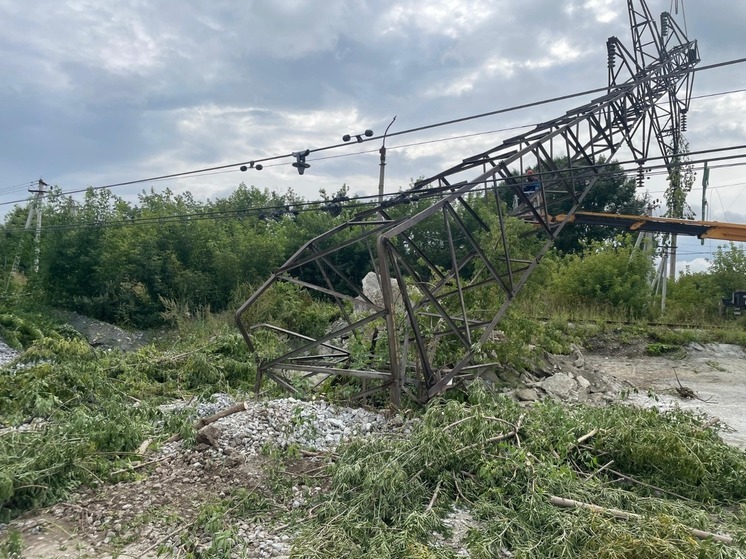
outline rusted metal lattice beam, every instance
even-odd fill
[[[604,164],[626,147],[641,166],[648,158],[653,137],[668,164],[678,151],[682,123],[689,106],[693,67],[700,61],[696,43],[688,40],[669,14],[662,14],[663,30],[659,30],[643,0],[628,0],[633,46],[630,51],[616,38],[609,39],[609,92],[482,153],[464,159],[461,163],[415,184],[413,188],[306,243],[242,305],[236,314],[237,324],[249,347],[256,349],[260,333],[272,332],[282,343],[277,355],[258,364],[257,390],[265,375],[292,392],[301,376],[357,377],[362,380],[361,397],[379,390],[389,390],[391,404],[398,406],[404,393],[424,402],[461,380],[477,376],[492,365],[481,349],[494,340],[496,328],[536,267],[604,173]],[[337,303],[342,317],[323,336],[311,336],[264,324],[250,325],[251,310],[275,283],[290,282]],[[343,271],[344,251],[362,247],[371,256],[366,270],[378,273],[382,297],[373,301],[358,287],[359,279]],[[539,239],[529,253],[517,245],[513,224],[516,218],[533,223]],[[395,207],[416,201],[418,212],[402,217]],[[529,167],[539,179],[535,193],[525,188]]]

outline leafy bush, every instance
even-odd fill
[[[9,347],[19,350],[29,345],[36,340],[41,339],[44,335],[41,329],[37,326],[35,322],[11,313],[2,313],[0,316],[0,337]]]
[[[641,317],[645,315],[652,301],[652,296],[649,286],[649,279],[652,273],[652,260],[649,254],[633,249],[630,237],[619,237],[616,243],[593,243],[580,255],[569,255],[561,261],[552,281],[551,294],[558,307],[575,308],[585,305],[625,309],[630,317]]]
[[[284,282],[277,282],[272,285],[257,301],[244,316],[244,320],[247,324],[270,323],[301,334],[315,338],[321,337],[327,330],[332,321],[339,316],[340,312],[338,308],[330,303],[315,299],[308,292],[293,284]]]
[[[0,434],[0,521],[31,508],[53,503],[81,484],[109,480],[111,472],[122,467],[144,439],[165,437],[177,433],[187,439],[193,436],[192,419],[189,412],[163,412],[156,406],[165,399],[181,398],[185,393],[198,394],[254,386],[255,364],[240,336],[234,331],[217,333],[208,339],[186,338],[164,352],[150,345],[129,354],[96,350],[80,338],[40,337],[11,366],[0,370],[0,424],[19,427]]]

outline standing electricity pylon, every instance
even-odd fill
[[[34,262],[33,269],[36,274],[39,270],[41,230],[42,220],[42,200],[48,186],[42,179],[39,179],[35,188],[29,188],[29,192],[35,195],[29,202],[27,219],[25,225],[24,231],[29,231],[35,216],[36,220],[35,242],[34,249]],[[24,233],[21,237],[15,258],[11,269],[13,274],[18,272],[21,257],[26,236]]]
[[[236,311],[237,325],[250,348],[256,349],[271,341],[278,351],[258,364],[257,391],[264,375],[294,393],[301,376],[357,377],[367,380],[359,397],[388,388],[391,404],[398,407],[403,393],[423,402],[461,381],[474,378],[499,365],[496,350],[503,336],[495,330],[539,263],[597,183],[609,175],[607,163],[626,147],[640,166],[649,158],[654,137],[667,163],[677,154],[682,120],[689,107],[693,67],[700,61],[696,42],[688,40],[669,13],[661,15],[661,31],[643,0],[627,1],[633,44],[630,50],[615,36],[608,40],[608,92],[489,150],[468,157],[447,170],[416,183],[411,189],[307,242]],[[282,281],[336,302],[341,318],[323,334],[287,330],[275,324],[250,324],[251,311]],[[369,268],[346,272],[348,251],[357,246],[370,254]],[[380,297],[361,289],[359,279],[369,270],[377,271]],[[413,215],[402,215],[401,207],[415,202],[419,211]],[[518,203],[511,213],[507,203],[515,197]],[[519,232],[519,219],[532,222]],[[526,243],[526,228],[533,241]]]

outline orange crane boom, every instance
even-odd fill
[[[569,217],[568,221],[578,224],[603,225],[621,228],[633,232],[655,232],[694,236],[703,239],[713,239],[746,242],[746,224],[742,224],[712,221],[698,221],[682,219],[589,212],[579,211]],[[550,222],[555,223],[561,223],[568,217],[565,213],[551,217]]]

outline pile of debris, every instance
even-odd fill
[[[625,387],[623,383],[588,363],[579,347],[573,343],[570,355],[565,356],[545,353],[542,362],[535,366],[533,371],[522,373],[520,379],[524,386],[510,392],[517,400],[526,402],[539,401],[546,396],[567,402],[579,402],[595,404],[603,404],[616,400]]]

